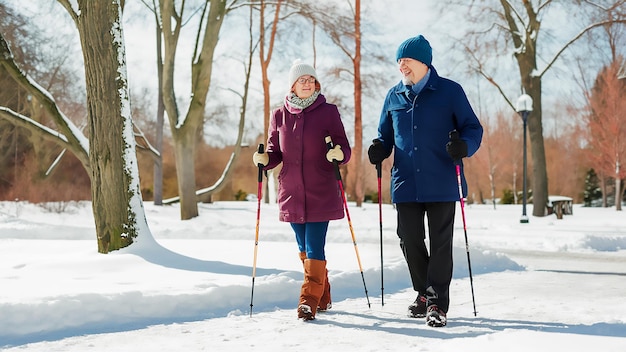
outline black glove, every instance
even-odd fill
[[[385,149],[381,141],[377,139],[374,139],[371,146],[368,149],[368,154],[370,162],[370,163],[375,165],[381,163],[382,163],[382,161],[388,157],[388,153]]]
[[[468,154],[468,148],[466,142],[459,138],[458,133],[455,129],[449,133],[450,141],[446,145],[446,150],[450,156],[454,161],[458,161],[467,156]]]

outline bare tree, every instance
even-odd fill
[[[343,13],[336,3],[318,3],[312,4],[302,3],[300,9],[302,16],[312,21],[315,26],[319,26],[332,41],[348,58],[352,65],[351,70],[341,67],[335,67],[332,72],[338,77],[344,74],[348,75],[353,86],[354,132],[354,144],[352,148],[352,159],[348,165],[347,180],[347,193],[353,195],[357,206],[361,206],[364,198],[362,165],[363,145],[362,102],[361,49],[362,38],[361,33],[361,0],[354,0],[354,7],[351,0],[346,2],[350,9],[349,13]]]
[[[2,34],[0,32],[0,63],[9,75],[24,89],[40,102],[42,108],[46,110],[56,124],[58,131],[41,124],[36,121],[9,108],[5,107],[0,107],[0,116],[16,125],[24,128],[64,147],[72,151],[88,171],[90,168],[88,142],[77,126],[64,115],[58,108],[52,96],[23,71],[18,67],[9,45]]]
[[[278,24],[280,20],[280,15],[282,0],[279,0],[274,3],[275,8],[273,18],[269,32],[269,39],[266,41],[266,35],[267,31],[265,21],[265,13],[268,6],[267,2],[265,0],[261,0],[259,6],[259,53],[262,79],[263,93],[263,110],[264,132],[264,136],[263,140],[267,140],[267,133],[269,126],[269,121],[271,106],[270,100],[271,96],[270,91],[270,81],[268,71],[269,66],[271,61],[278,28]]]
[[[153,177],[153,203],[156,205],[163,205],[163,160],[161,155],[163,148],[163,138],[164,118],[165,110],[163,100],[163,46],[163,37],[162,28],[160,25],[159,12],[156,0],[152,0],[150,4],[145,0],[140,0],[155,18],[156,57],[157,73],[157,101],[156,124],[154,148],[157,153],[153,155],[154,164]]]
[[[92,202],[99,253],[106,253],[130,245],[137,238],[151,237],[146,220],[140,193],[136,155],[126,75],[124,39],[121,21],[122,3],[117,0],[102,2],[78,0],[76,9],[70,0],[58,0],[73,20],[78,30],[84,57],[89,134],[89,139],[61,112],[50,94],[19,69],[4,38],[0,35],[0,63],[15,80],[34,97],[54,120],[57,131],[7,108],[0,108],[0,115],[27,129],[72,151],[90,173],[92,188]]]
[[[235,171],[235,164],[241,151],[242,145],[249,92],[250,77],[254,52],[253,45],[253,10],[250,6],[248,31],[249,37],[247,61],[241,63],[245,74],[245,79],[243,85],[243,94],[231,89],[230,91],[239,96],[241,100],[241,105],[239,109],[239,119],[237,136],[234,149],[227,163],[224,168],[221,176],[212,186],[202,189],[197,192],[200,200],[207,201],[214,192],[218,192],[225,187],[230,177]]]
[[[267,31],[265,21],[265,14],[268,4],[265,0],[260,0],[259,9],[259,52],[263,92],[263,141],[267,140],[267,134],[269,126],[271,107],[270,81],[268,71],[270,63],[272,58],[276,36],[278,32],[278,24],[281,19],[280,15],[282,0],[279,0],[274,4],[275,8],[273,18],[269,32],[269,39],[266,40]],[[269,182],[265,182],[264,202],[269,204]],[[268,173],[273,175],[273,169]]]
[[[588,139],[591,150],[589,157],[593,167],[598,173],[612,176],[615,182],[615,200],[616,210],[621,210],[621,201],[623,194],[622,180],[626,178],[626,114],[626,101],[623,97],[626,91],[626,82],[617,78],[620,63],[624,60],[615,61],[597,77],[595,86],[589,95],[590,113],[587,117]]]
[[[123,1],[96,2],[85,0],[78,0],[78,9],[74,9],[70,0],[58,0],[66,9],[78,28],[85,64],[85,72],[89,134],[89,158],[91,170],[92,196],[99,252],[104,253],[127,246],[132,243],[142,229],[147,229],[143,236],[151,236],[147,228],[140,190],[132,121],[130,114],[130,101],[126,71],[126,64],[124,38],[121,20]]]
[[[0,3],[0,31],[11,48],[15,60],[23,71],[28,73],[46,90],[55,96],[57,105],[75,121],[85,116],[84,100],[85,96],[83,86],[75,83],[81,79],[75,66],[71,65],[74,53],[67,41],[54,41],[52,36],[39,29],[40,24],[7,5]],[[0,137],[0,193],[11,199],[48,200],[62,195],[70,197],[75,196],[82,192],[88,194],[89,188],[73,187],[69,189],[64,186],[66,179],[63,174],[79,175],[69,170],[74,160],[67,163],[61,173],[55,173],[62,149],[35,133],[31,133],[22,128],[15,128],[10,120],[1,119],[0,126],[2,133]],[[28,116],[41,124],[47,125],[51,122],[45,110],[41,109],[37,100],[33,99],[6,71],[0,67],[0,103],[14,111]],[[18,183],[26,183],[29,187],[22,187]],[[53,184],[57,187],[51,187],[44,183]],[[50,179],[53,174],[60,177]],[[83,178],[83,173],[77,178]]]
[[[496,77],[498,68],[494,61],[495,56],[501,57],[512,51],[518,67],[520,80],[518,95],[522,93],[529,94],[533,100],[533,109],[528,121],[533,168],[533,216],[545,216],[548,197],[548,183],[542,121],[542,78],[565,51],[581,37],[595,29],[626,22],[624,10],[625,0],[604,1],[609,5],[601,6],[596,2],[584,0],[579,1],[574,5],[567,2],[568,10],[579,10],[578,14],[587,18],[582,24],[581,30],[558,46],[539,46],[542,16],[552,8],[559,10],[556,0],[531,1],[527,0],[502,0],[480,1],[473,0],[468,2],[446,1],[438,4],[443,7],[450,6],[464,7],[469,15],[472,24],[487,24],[487,28],[474,28],[465,34],[462,41],[466,51],[470,57],[471,67],[489,81],[498,91],[510,107],[514,109],[517,96],[511,97],[504,82]],[[545,60],[537,60],[544,56],[552,56]],[[539,53],[540,48],[546,48],[544,52]],[[551,54],[546,52],[555,49]],[[545,63],[540,67],[541,62]]]
[[[199,135],[204,125],[204,118],[206,102],[211,82],[215,49],[218,43],[220,29],[227,13],[233,8],[238,0],[232,0],[228,6],[226,0],[206,1],[201,10],[201,20],[197,32],[195,47],[192,59],[191,78],[191,98],[187,112],[181,113],[179,110],[174,87],[174,76],[175,59],[178,46],[180,33],[184,23],[183,11],[185,10],[185,2],[181,3],[177,10],[175,0],[160,0],[160,25],[162,29],[164,49],[162,91],[164,104],[174,142],[174,146],[179,196],[164,202],[180,201],[181,219],[186,220],[198,216],[197,201],[209,198],[211,193],[220,189],[230,169],[231,161],[226,167],[223,175],[214,186],[198,191],[196,185],[195,161],[196,147]],[[245,112],[245,106],[241,109],[240,122],[240,131],[236,147],[231,162],[237,156],[241,148],[242,122]],[[247,92],[241,97],[245,104]]]

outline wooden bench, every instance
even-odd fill
[[[557,219],[562,219],[564,215],[573,215],[573,199],[569,197],[563,196],[548,196],[548,203],[547,207],[548,211],[548,215],[552,214],[552,213],[556,214]]]

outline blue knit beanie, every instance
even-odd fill
[[[423,63],[428,66],[431,66],[432,60],[432,49],[428,41],[422,35],[418,35],[418,36],[410,38],[404,41],[398,48],[396,54],[396,62],[402,58],[411,58],[419,61]]]

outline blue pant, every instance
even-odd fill
[[[295,233],[297,242],[300,252],[306,252],[307,258],[310,259],[325,260],[325,250],[324,250],[327,231],[329,223],[330,222],[327,221],[323,222],[310,222],[301,224],[299,223],[290,223]]]

